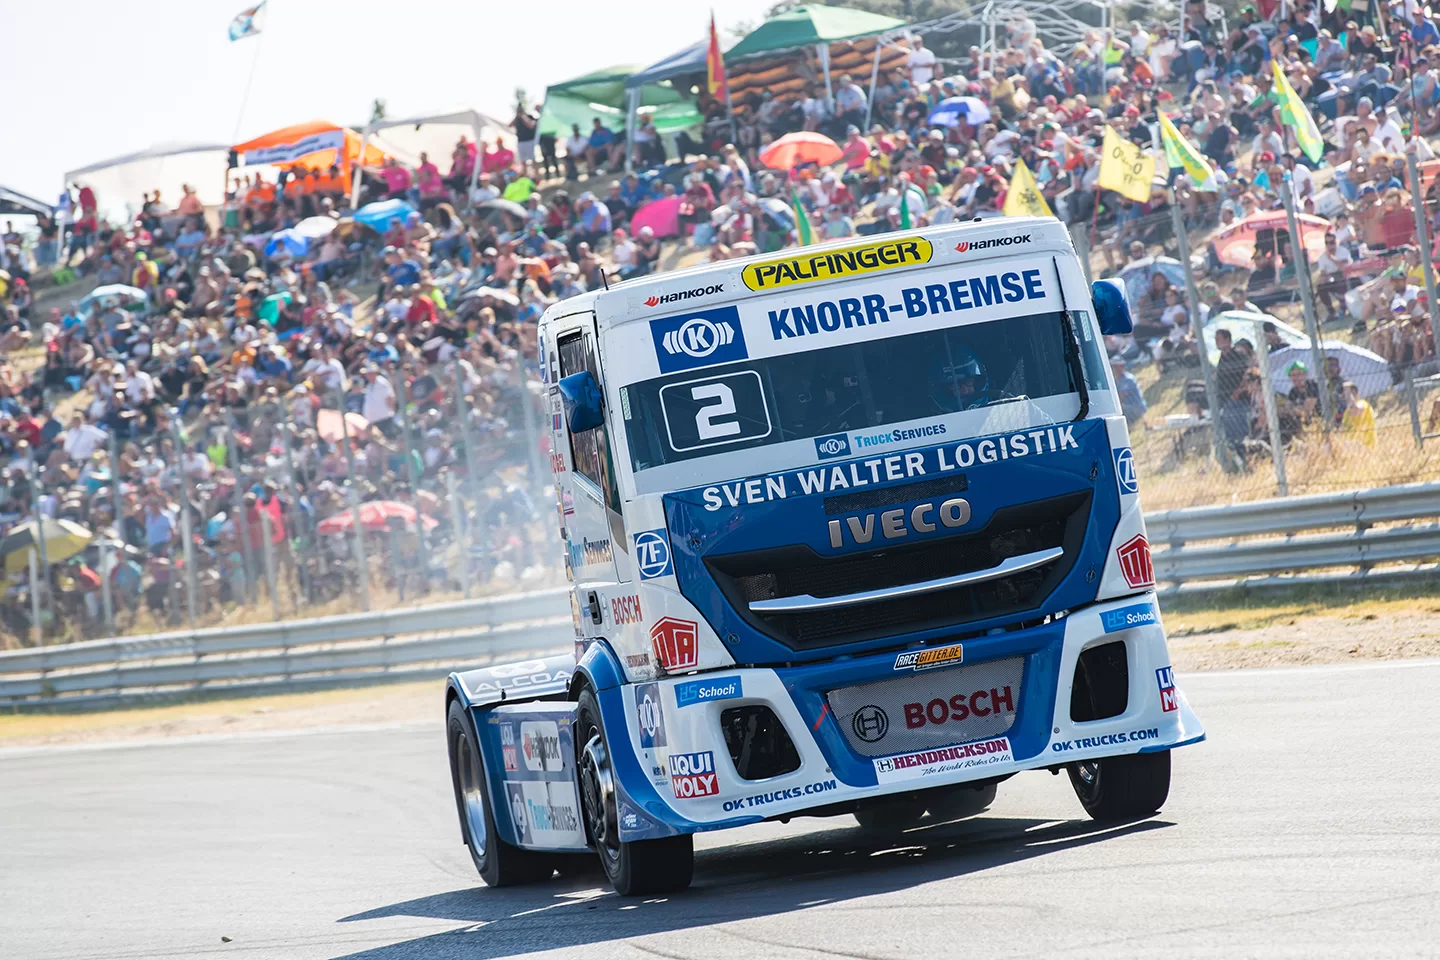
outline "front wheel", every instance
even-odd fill
[[[614,771],[597,701],[592,691],[586,687],[581,693],[578,704],[575,744],[587,831],[609,882],[621,896],[633,896],[683,890],[691,884],[694,863],[693,836],[688,834],[652,840],[625,842],[619,840]]]
[[[463,837],[478,872],[488,886],[499,887],[533,883],[550,878],[554,871],[554,859],[549,855],[516,847],[501,840],[498,835],[478,737],[468,712],[456,699],[449,707],[447,727],[452,778]]]
[[[1098,821],[1128,820],[1150,816],[1162,807],[1168,796],[1171,772],[1171,754],[1167,751],[1102,758],[1073,764],[1068,767],[1070,780],[1079,800],[1089,816]]]

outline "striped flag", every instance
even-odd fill
[[[721,101],[728,101],[728,85],[722,53],[712,9],[709,33],[709,43],[706,56],[707,80],[707,92]]]
[[[813,232],[806,213],[801,203],[793,185],[790,187],[792,205],[796,221],[796,229],[799,245],[804,246],[814,243]]]
[[[1161,131],[1161,138],[1165,151],[1168,165],[1171,169],[1183,168],[1197,188],[1206,191],[1213,191],[1218,188],[1213,182],[1213,172],[1203,155],[1186,139],[1162,111],[1157,110]]]
[[[1324,151],[1325,144],[1314,119],[1282,70],[1277,60],[1272,60],[1275,99],[1280,107],[1282,121],[1294,130],[1301,149],[1312,162],[1318,162]]]
[[[243,38],[258,35],[261,31],[265,5],[263,1],[238,13],[230,24],[228,33],[230,41],[236,41]]]

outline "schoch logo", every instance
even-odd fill
[[[643,302],[650,307],[716,294],[724,291],[723,283],[688,290],[660,295],[652,295]]]

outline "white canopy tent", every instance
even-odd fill
[[[483,140],[500,138],[503,132],[513,141],[513,130],[510,125],[472,108],[462,108],[451,111],[394,119],[388,118],[372,121],[363,132],[363,143],[372,142],[386,153],[411,166],[418,164],[420,153],[424,152],[443,171],[448,169],[448,161],[458,140],[463,136],[470,136],[477,145]],[[357,202],[360,172],[357,166],[352,186],[352,205]],[[472,189],[478,177],[480,163],[478,158],[469,183]]]
[[[64,183],[67,188],[73,184],[88,186],[95,191],[101,216],[132,218],[140,209],[143,194],[159,189],[165,202],[172,207],[180,200],[184,183],[193,186],[205,206],[217,206],[224,202],[229,144],[162,143],[139,151],[91,164],[66,173]]]

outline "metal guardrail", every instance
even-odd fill
[[[572,641],[566,588],[510,596],[308,620],[112,639],[0,653],[0,705],[16,708],[117,703],[148,697],[265,690],[283,691],[441,676],[456,667],[484,663],[501,656],[549,653],[566,648]],[[1419,483],[1349,492],[1158,512],[1145,516],[1156,577],[1163,593],[1314,582],[1357,581],[1436,574],[1440,567],[1421,565],[1440,559],[1440,522],[1413,522],[1440,516],[1440,483]]]

